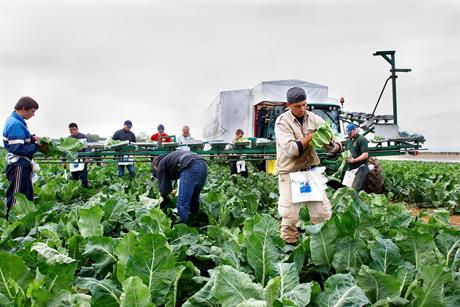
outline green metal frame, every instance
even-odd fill
[[[382,56],[391,66],[391,68],[390,73],[391,71],[392,86],[393,108],[394,124],[398,124],[397,107],[397,100],[396,81],[397,77],[396,73],[399,72],[409,72],[412,70],[410,69],[396,68],[395,57],[395,52],[396,51],[393,50],[389,51],[377,51],[372,55],[377,56]]]
[[[249,160],[267,160],[276,159],[276,146],[274,141],[263,144],[258,144],[255,138],[250,138],[252,147],[239,144],[233,144],[231,149],[226,149],[227,143],[208,143],[212,146],[210,150],[203,149],[207,142],[200,144],[188,144],[190,150],[200,155],[214,159],[223,159],[230,160],[243,158]],[[128,145],[122,146],[114,150],[113,148],[97,149],[92,152],[84,152],[78,153],[79,159],[90,158],[96,159],[96,162],[117,162],[118,158],[124,155],[132,156],[135,161],[140,162],[149,162],[156,156],[166,154],[177,149],[180,145],[176,143],[176,135],[170,135],[174,142],[161,144],[153,148],[145,145]],[[402,155],[408,153],[412,153],[422,148],[424,139],[411,141],[407,139],[401,139],[387,140],[369,148],[369,156],[385,156]],[[410,72],[412,69],[406,69],[396,68],[395,57],[395,51],[378,51],[373,54],[375,56],[382,56],[391,66],[391,75],[387,80],[374,109],[373,116],[387,83],[389,79],[392,79],[393,111],[393,123],[397,124],[397,118],[396,73],[401,72]],[[326,165],[328,160],[335,160],[339,155],[332,155],[317,149],[318,156]],[[63,159],[37,157],[43,162],[54,163],[63,163]],[[373,132],[374,129],[372,125],[363,131],[363,135]],[[354,122],[348,118],[340,116],[341,122]],[[364,123],[365,119],[354,120],[360,125]],[[386,146],[382,145],[386,142]]]
[[[216,159],[235,160],[239,159],[252,160],[269,160],[276,159],[276,146],[274,142],[267,144],[259,145],[253,142],[252,147],[235,147],[231,149],[226,149],[222,146],[215,146],[209,150],[205,150],[197,148],[190,150],[198,154],[213,160]],[[169,153],[176,150],[178,146],[170,146],[166,147],[160,146],[150,150],[131,145],[126,145],[115,150],[111,149],[101,149],[91,152],[79,152],[78,157],[82,160],[86,158],[95,159],[95,162],[115,163],[119,157],[129,155],[137,162],[150,162],[154,157]],[[394,144],[385,146],[381,143],[376,146],[369,147],[369,156],[388,156],[401,155],[413,152],[423,147],[420,143],[397,142]],[[64,163],[63,159],[55,158],[46,158],[37,156],[37,160],[43,163]],[[317,150],[318,155],[321,160],[326,159],[335,159],[339,156]]]

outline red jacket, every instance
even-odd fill
[[[161,134],[161,135],[163,138],[162,137],[161,142],[171,142],[171,139],[168,134],[164,133]],[[150,139],[153,141],[157,141],[158,143],[160,136],[160,133],[156,133],[152,135]],[[165,136],[167,138],[164,138]]]

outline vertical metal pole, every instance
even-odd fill
[[[394,124],[398,125],[397,110],[397,100],[396,83],[396,79],[397,77],[396,72],[395,57],[395,53],[391,54],[391,62],[392,70],[391,68],[392,76],[392,88],[393,104],[393,108]]]
[[[396,81],[397,76],[396,73],[399,72],[409,72],[412,70],[407,68],[403,69],[398,69],[396,68],[395,59],[395,51],[393,50],[391,51],[377,51],[372,55],[376,56],[379,55],[383,57],[391,66],[391,74],[390,78],[392,79],[392,85],[393,107],[393,118],[394,124],[398,124],[397,106]],[[392,57],[388,57],[389,54]],[[390,80],[388,78],[386,82]],[[385,90],[386,83],[385,84],[384,88]],[[377,107],[379,100],[376,106]],[[374,107],[374,111],[375,113],[375,109]],[[383,89],[382,92],[383,94]],[[380,100],[381,96],[379,99]]]

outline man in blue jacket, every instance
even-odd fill
[[[33,187],[31,178],[32,174],[32,168],[31,161],[34,154],[37,151],[40,138],[34,135],[31,135],[25,121],[34,116],[35,112],[39,107],[38,103],[30,97],[22,97],[16,104],[12,113],[7,119],[3,131],[3,143],[6,150],[8,151],[6,159],[6,175],[10,185],[7,189],[7,200],[6,217],[8,220],[9,211],[16,201],[15,197],[15,193],[20,193],[25,195],[27,199],[33,201]]]

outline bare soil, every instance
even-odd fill
[[[413,207],[408,206],[408,210],[410,211],[413,216],[418,216],[421,211],[426,210],[428,214],[428,215],[422,218],[422,219],[424,222],[428,222],[428,221],[431,216],[434,209],[426,208],[428,209],[423,208],[419,208]],[[460,215],[451,215],[449,219],[450,224],[455,226],[460,227]]]

